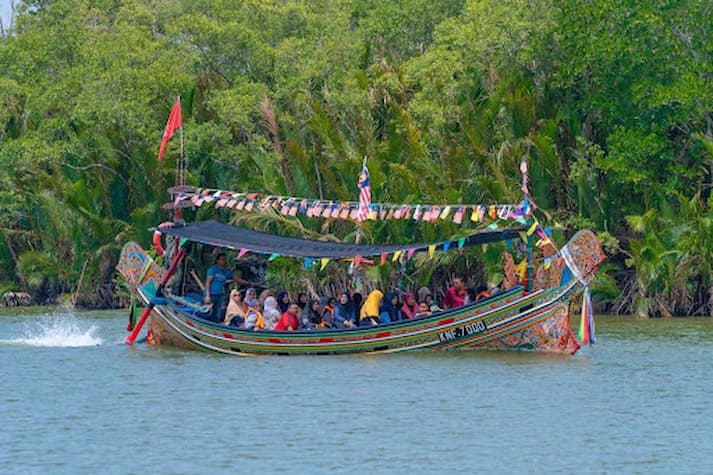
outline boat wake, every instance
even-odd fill
[[[98,328],[95,324],[88,327],[74,317],[66,315],[61,315],[44,317],[27,324],[23,335],[18,338],[2,340],[3,344],[43,347],[84,347],[101,345],[103,340],[96,335]]]

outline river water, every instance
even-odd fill
[[[243,473],[403,473],[713,473],[713,417],[711,363],[713,359],[713,319],[636,320],[617,317],[597,317],[597,343],[572,357],[522,353],[485,352],[355,356],[243,358],[124,344],[126,312],[67,312],[60,309],[9,314],[0,310],[0,473],[142,474]]]

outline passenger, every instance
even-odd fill
[[[355,326],[355,311],[348,292],[343,292],[340,296],[334,308],[334,321],[337,328],[350,328]]]
[[[475,302],[477,293],[476,293],[475,289],[468,287],[466,290],[466,296],[464,300],[463,305],[467,305]]]
[[[416,314],[418,311],[418,305],[416,301],[415,297],[413,293],[407,293],[405,297],[405,301],[401,309],[402,316],[406,319],[411,319],[415,318]]]
[[[319,308],[320,320],[319,328],[330,328],[334,327],[334,308],[330,304],[333,299],[326,297],[322,297],[319,301]]]
[[[277,298],[277,304],[281,313],[283,313],[287,311],[289,307],[290,303],[290,300],[289,295],[287,291],[282,291],[278,293]]]
[[[308,298],[307,294],[304,292],[300,292],[298,295],[297,302],[302,312],[306,307],[307,309]]]
[[[417,292],[418,302],[422,302],[426,301],[426,297],[431,295],[431,292],[429,288],[425,287],[421,287]]]
[[[423,302],[419,303],[419,309],[417,313],[416,314],[416,318],[428,316],[432,316],[432,312],[430,310],[429,306],[426,302]]]
[[[432,295],[428,295],[426,298],[425,302],[429,305],[429,310],[432,312],[439,312],[443,310],[438,306],[437,302],[433,299]]]
[[[369,326],[378,325],[379,321],[379,308],[384,294],[378,290],[373,290],[368,296],[361,310],[359,324],[361,326]]]
[[[354,307],[355,317],[355,321],[356,323],[356,318],[360,313],[361,308],[363,303],[363,297],[361,293],[357,292],[356,292],[352,294],[352,302]]]
[[[302,319],[303,327],[308,328],[315,328],[319,326],[322,321],[319,311],[319,301],[320,300],[316,299],[309,300],[305,309],[302,313]]]
[[[291,303],[286,311],[282,315],[277,323],[274,327],[274,331],[293,331],[299,329],[299,321],[298,316],[300,311],[299,307],[297,303]]]
[[[275,325],[279,320],[281,316],[281,313],[278,307],[278,302],[275,297],[271,296],[265,300],[265,302],[262,313],[265,319],[265,324],[267,330],[273,329]]]
[[[233,289],[230,293],[229,300],[223,325],[227,326],[231,325],[237,327],[241,327],[245,321],[247,306],[243,301],[240,292],[236,289]]]
[[[401,320],[402,316],[398,306],[399,302],[398,295],[394,292],[390,292],[382,302],[379,308],[379,319],[380,323],[386,323],[395,322]]]
[[[450,309],[462,306],[464,303],[466,296],[466,290],[464,282],[462,278],[458,276],[453,279],[453,286],[448,289],[445,295],[443,303],[445,309]]]
[[[226,254],[221,252],[215,256],[214,265],[209,268],[207,272],[207,276],[205,285],[206,293],[204,301],[207,304],[212,304],[211,312],[207,318],[217,323],[224,321],[222,315],[224,303],[223,293],[225,285],[233,281],[233,273],[227,267],[227,258]]]
[[[254,288],[249,288],[246,292],[246,298],[245,300],[248,307],[247,314],[244,325],[244,328],[250,330],[261,330],[265,328],[265,323],[264,318],[259,309],[259,302],[256,298],[256,292]]]
[[[433,298],[431,291],[426,287],[422,287],[418,292],[419,302],[424,302],[428,305],[431,312],[438,312],[443,310],[438,306],[436,302]]]
[[[261,308],[262,304],[258,302],[257,297],[257,293],[255,288],[251,287],[247,289],[246,288],[244,298],[243,300],[248,307],[252,306],[257,308]],[[254,305],[250,304],[254,301]]]
[[[264,289],[261,293],[259,298],[259,302],[260,308],[264,308],[265,301],[268,297],[273,296],[274,296],[274,291],[271,289]]]

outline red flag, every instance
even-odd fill
[[[175,130],[182,127],[182,121],[180,99],[177,99],[172,109],[166,125],[161,144],[158,156],[158,160],[161,161],[167,144],[174,134]]]

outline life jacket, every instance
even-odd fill
[[[320,323],[326,327],[331,327],[334,323],[334,311],[333,307],[325,306],[322,312],[322,323]],[[325,318],[325,314],[329,313],[329,319]]]
[[[489,291],[485,290],[486,291],[480,291],[482,292],[478,293],[475,300],[477,301],[481,299],[488,298],[491,296]]]

